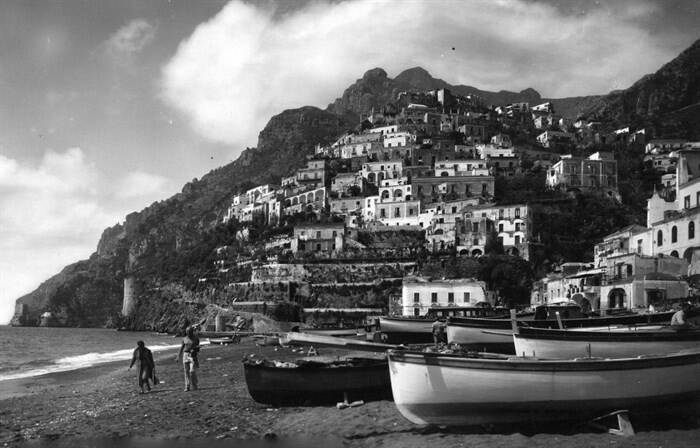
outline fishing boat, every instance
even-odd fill
[[[686,349],[700,349],[700,330],[676,331],[667,326],[643,326],[628,326],[593,328],[589,330],[579,329],[565,330],[532,328],[522,327],[513,335],[515,353],[542,358],[563,359],[580,356],[617,358],[656,354],[664,354]]]
[[[431,353],[396,350],[390,350],[388,354],[391,382],[394,401],[401,414],[413,423],[459,426],[568,420],[582,421],[618,410],[628,410],[631,415],[669,410],[674,405],[683,405],[700,398],[700,351],[644,357],[606,360],[590,358],[580,358],[568,360],[546,360],[502,355],[473,353],[469,355]]]
[[[379,328],[382,335],[382,340],[387,343],[427,343],[433,341],[432,330],[433,323],[437,320],[444,321],[449,318],[453,317],[474,318],[484,318],[496,316],[506,316],[508,312],[506,309],[495,309],[490,307],[475,307],[438,307],[430,308],[425,316],[402,316],[390,317],[388,316],[380,317],[379,324]]]
[[[530,317],[517,317],[518,325],[524,327],[547,328],[559,328],[559,320],[564,328],[582,328],[627,325],[663,323],[669,323],[674,311],[642,314],[632,313],[610,316],[587,316],[580,312],[577,306],[552,306],[548,305],[537,308],[534,315]],[[467,345],[475,349],[485,348],[489,349],[496,345],[508,345],[512,348],[512,326],[509,319],[448,317],[447,321],[446,330],[448,342],[463,345]]]
[[[298,329],[299,332],[309,334],[323,336],[328,336],[348,338],[355,338],[362,339],[366,338],[366,330],[363,328],[341,327],[310,328],[302,328],[304,327]]]
[[[376,357],[348,357],[340,359],[331,359],[319,357],[306,358],[290,362],[248,359],[243,360],[246,383],[251,397],[257,402],[270,405],[281,406],[335,404],[339,402],[361,400],[365,401],[387,399],[391,399],[391,389],[386,356]]]

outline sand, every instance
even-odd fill
[[[586,429],[560,428],[536,433],[520,428],[475,428],[457,431],[413,425],[402,417],[391,401],[370,402],[358,407],[339,410],[332,406],[271,408],[253,401],[248,394],[244,379],[241,359],[250,353],[258,357],[293,359],[301,356],[287,348],[258,347],[249,339],[237,345],[204,347],[201,353],[200,390],[185,392],[181,365],[174,360],[174,353],[158,353],[156,359],[158,375],[163,382],[149,394],[140,395],[134,370],[128,371],[128,363],[112,364],[23,380],[0,382],[0,446],[171,446],[180,443],[184,446],[273,446],[414,447],[579,447],[600,446],[623,447],[696,447],[700,438],[700,422],[695,416],[667,423],[637,427],[637,435],[627,438]],[[342,354],[341,350],[321,350],[323,355]]]

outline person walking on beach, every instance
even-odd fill
[[[196,390],[198,386],[196,370],[198,369],[199,365],[198,361],[199,343],[199,339],[196,334],[196,330],[194,326],[189,326],[186,331],[186,335],[183,339],[183,341],[176,359],[179,363],[180,358],[182,358],[185,380],[185,391]]]
[[[138,384],[143,395],[144,392],[144,385],[148,392],[151,392],[150,380],[154,377],[155,365],[152,353],[145,345],[143,341],[139,340],[137,343],[137,347],[134,351],[129,369],[131,369],[135,363],[137,363],[138,379]]]

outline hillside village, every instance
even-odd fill
[[[72,264],[17,301],[13,325],[106,326],[174,332],[203,315],[263,315],[279,321],[303,321],[308,326],[362,323],[367,315],[390,314],[422,315],[434,306],[491,305],[526,307],[550,302],[573,301],[585,309],[600,311],[662,307],[695,294],[696,215],[700,213],[699,151],[695,78],[699,42],[657,71],[627,89],[600,96],[545,99],[534,90],[489,92],[466,86],[452,86],[415,66],[391,79],[380,67],[368,71],[324,110],[306,105],[274,115],[260,133],[257,148],[247,148],[238,159],[186,184],[180,193],[127,216],[125,221],[105,230],[92,257]]]
[[[615,129],[606,132],[601,122],[579,119],[574,121],[557,115],[551,103],[536,104],[518,103],[488,109],[477,96],[458,97],[445,88],[422,93],[400,92],[396,102],[366,116],[355,130],[344,134],[330,145],[318,145],[303,167],[274,185],[259,185],[233,196],[221,223],[235,222],[240,228],[237,237],[246,241],[254,229],[294,224],[291,233],[274,236],[265,241],[265,261],[252,268],[250,281],[228,284],[230,290],[259,283],[261,288],[280,289],[267,299],[289,299],[290,289],[279,284],[309,283],[316,298],[328,296],[322,290],[341,282],[361,289],[361,279],[376,281],[420,274],[415,262],[416,254],[476,258],[493,251],[528,260],[533,246],[541,244],[534,232],[529,203],[505,203],[495,201],[495,183],[497,178],[518,176],[535,171],[543,172],[547,189],[567,195],[587,194],[619,204],[618,177],[615,150],[634,144],[645,147],[644,162],[658,174],[660,187],[649,200],[647,226],[632,225],[606,237],[595,248],[594,262],[567,262],[534,284],[531,305],[572,299],[586,309],[641,308],[688,296],[686,277],[695,245],[694,215],[700,213],[700,187],[694,187],[693,166],[700,167],[700,143],[681,140],[646,139],[645,130]],[[418,277],[418,283],[426,283],[432,292],[405,304],[407,280],[400,295],[396,284],[391,292],[404,297],[404,304],[396,297],[389,305],[393,312],[422,316],[432,306],[473,305],[484,299],[494,305],[515,304],[496,290],[480,294],[464,293],[451,281]],[[238,257],[234,263],[225,256],[217,259],[217,281],[228,272],[253,261]],[[314,307],[338,308],[338,298],[313,302]],[[386,272],[379,273],[376,266],[399,261]],[[369,310],[382,313],[383,302],[375,300]],[[358,305],[345,297],[346,312]],[[473,279],[470,284],[484,289],[484,283]],[[514,137],[523,142],[532,140],[534,144],[513,144]],[[346,271],[340,275],[328,275],[328,270]],[[226,245],[216,251],[226,255]]]

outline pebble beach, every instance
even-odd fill
[[[128,370],[128,363],[110,363],[68,372],[55,373],[38,377],[0,382],[0,446],[149,446],[154,445],[225,446],[424,447],[586,447],[595,446],[624,447],[696,447],[700,438],[700,423],[698,409],[690,410],[687,418],[636,427],[636,436],[624,437],[584,428],[562,428],[533,432],[519,428],[473,428],[458,431],[445,428],[419,427],[404,419],[391,401],[369,402],[354,408],[338,409],[333,406],[271,408],[253,401],[246,388],[241,360],[246,356],[287,360],[303,357],[303,353],[287,348],[257,346],[253,340],[245,338],[241,344],[203,347],[201,354],[200,390],[184,392],[181,365],[174,360],[175,352],[156,353],[157,373],[162,382],[147,394],[139,394],[134,370]],[[343,355],[342,349],[320,349],[323,355],[334,356]]]

